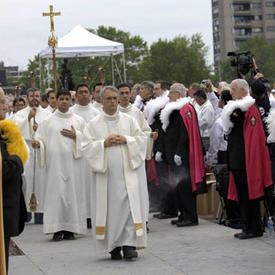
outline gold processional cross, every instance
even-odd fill
[[[42,15],[45,16],[50,16],[51,35],[48,39],[48,44],[52,49],[53,70],[54,79],[54,83],[55,93],[57,93],[57,84],[56,67],[55,48],[56,48],[58,43],[58,39],[55,35],[54,37],[54,16],[59,16],[62,14],[59,12],[54,12],[53,9],[53,5],[50,5],[50,12],[43,12]]]

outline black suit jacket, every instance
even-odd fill
[[[20,158],[15,155],[9,155],[6,149],[6,145],[0,141],[1,148],[2,160],[2,175],[3,197],[4,228],[5,237],[12,237],[17,236],[23,231],[25,222],[27,218],[27,214],[25,202],[22,190],[22,181],[23,165]]]

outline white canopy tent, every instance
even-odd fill
[[[123,55],[123,61],[124,81],[126,81],[125,59],[124,52],[124,44],[120,43],[109,40],[96,35],[90,32],[80,25],[77,25],[67,34],[58,40],[58,47],[56,47],[56,58],[71,58],[80,57],[103,56],[110,56],[112,64],[112,78],[114,83],[114,65],[113,56],[122,53]],[[52,48],[48,47],[39,52],[40,58],[52,58]]]

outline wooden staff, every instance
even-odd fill
[[[33,188],[30,200],[28,204],[31,212],[35,212],[37,211],[37,207],[39,203],[36,197],[35,190],[35,186],[36,182],[35,181],[36,173],[36,169],[37,149],[35,148],[33,148],[34,152],[34,157],[33,174]],[[36,132],[38,125],[38,124],[35,119],[35,115],[33,119],[33,128],[34,132]],[[34,137],[33,138],[34,140]]]
[[[5,250],[5,246],[4,229],[3,204],[2,184],[2,159],[1,148],[0,150],[0,274],[2,275],[6,275],[6,265]],[[7,256],[8,258],[8,255]]]

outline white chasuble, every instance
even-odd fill
[[[115,247],[127,245],[131,246],[142,247],[146,247],[145,211],[140,192],[138,169],[144,162],[146,153],[146,147],[147,137],[140,129],[135,119],[123,113],[117,113],[111,117],[104,112],[88,123],[84,131],[84,135],[88,142],[83,148],[90,165],[95,175],[95,181],[93,185],[94,202],[95,206],[92,208],[93,220],[96,222],[94,227],[97,241],[104,248],[111,252]],[[114,134],[124,135],[128,144],[118,145],[104,148],[104,140],[109,136]]]
[[[28,160],[24,168],[24,172],[23,176],[25,179],[23,182],[23,192],[27,206],[30,200],[33,189],[33,184],[35,184],[35,194],[39,204],[38,205],[37,212],[43,212],[43,206],[44,188],[43,184],[44,170],[39,167],[36,157],[36,161],[34,164],[35,155],[34,150],[31,145],[31,142],[34,136],[33,125],[34,122],[33,117],[29,122],[28,117],[30,111],[32,107],[28,106],[14,114],[12,121],[20,128],[21,134],[28,146],[29,150]],[[39,127],[42,122],[47,119],[53,114],[48,111],[44,109],[40,106],[36,110],[35,120]],[[35,171],[35,177],[34,174],[34,169]]]
[[[127,114],[135,118],[139,125],[141,130],[142,130],[147,137],[147,146],[146,159],[151,159],[153,146],[153,140],[150,136],[152,132],[151,128],[150,127],[144,117],[142,112],[136,107],[131,104],[130,104],[125,108],[119,105],[119,111]],[[145,217],[146,221],[150,220],[149,219],[149,198],[147,180],[145,164],[145,162],[137,169],[139,177],[138,175],[138,177],[140,185],[142,198],[144,204],[146,216]]]
[[[100,113],[100,111],[94,108],[91,103],[87,104],[89,105],[83,106],[79,104],[75,104],[70,110],[74,113],[78,115],[83,118],[86,123],[86,124],[92,119]],[[86,196],[87,208],[86,206],[87,212],[87,218],[91,218],[91,187],[93,179],[93,175],[92,171],[88,167],[88,163],[85,158],[84,165],[85,165],[84,169],[86,185]]]
[[[66,113],[62,113],[57,109],[50,118],[41,124],[35,135],[35,139],[40,142],[39,159],[41,166],[45,166],[45,170],[46,174],[44,183],[45,187],[44,206],[44,222],[43,229],[44,233],[52,233],[64,230],[80,234],[86,234],[86,199],[85,176],[83,172],[83,158],[81,154],[80,146],[82,141],[85,124],[84,120],[70,111]],[[71,129],[72,125],[76,131],[76,141],[64,136],[59,132],[63,129]]]

